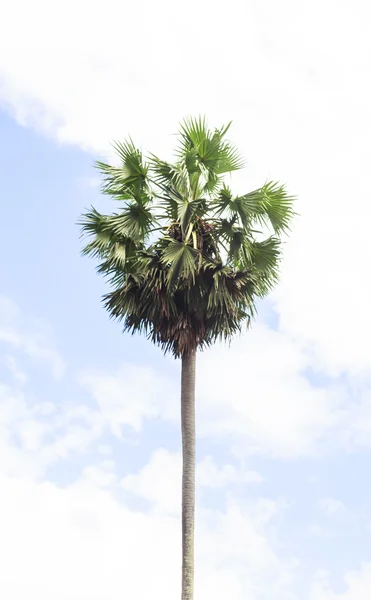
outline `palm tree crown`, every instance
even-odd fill
[[[171,164],[151,154],[146,161],[131,140],[114,145],[120,161],[119,167],[98,162],[97,166],[103,176],[103,191],[121,203],[120,211],[110,215],[102,215],[93,208],[84,215],[81,223],[83,234],[91,237],[83,252],[100,259],[98,271],[109,278],[112,289],[103,299],[111,316],[123,321],[125,331],[143,331],[154,342],[177,357],[211,344],[218,338],[230,339],[254,315],[256,299],[265,295],[277,281],[281,254],[282,236],[288,229],[293,215],[293,200],[281,185],[270,182],[258,189],[241,196],[234,196],[224,180],[226,175],[242,168],[243,162],[237,150],[225,137],[230,126],[210,131],[204,119],[186,119],[180,127],[175,161]],[[270,231],[264,238],[261,229]]]

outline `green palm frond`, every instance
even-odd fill
[[[105,257],[110,250],[111,246],[116,242],[118,236],[114,236],[108,225],[109,217],[101,214],[93,208],[90,209],[80,221],[79,224],[81,228],[82,235],[90,240],[84,247],[82,251],[84,255],[89,255],[95,258]]]
[[[260,223],[264,225],[271,225],[275,233],[284,232],[288,230],[295,213],[293,209],[294,197],[290,196],[282,185],[272,182],[268,182],[261,188],[235,199],[234,203],[238,209],[241,216],[247,222],[254,218]]]
[[[112,238],[108,232],[98,232],[94,237],[94,239],[85,246],[82,251],[83,255],[88,255],[94,258],[103,258],[109,250],[112,244]]]
[[[287,193],[284,187],[276,183],[270,182],[260,188],[242,196],[233,197],[230,189],[224,186],[220,191],[215,200],[215,210],[218,217],[235,215],[238,219],[241,225],[246,228],[253,228],[254,224],[258,224],[272,227],[275,233],[279,234],[288,230],[295,213],[293,209],[294,198]]]
[[[113,197],[117,199],[128,200],[133,199],[133,191],[128,184],[124,173],[121,168],[109,165],[101,161],[96,161],[95,166],[103,176],[101,188],[102,193]]]
[[[143,240],[157,221],[150,211],[141,205],[134,203],[130,203],[125,206],[120,213],[114,214],[107,219],[107,225],[113,234],[120,235],[131,238]]]
[[[150,198],[148,191],[147,176],[148,166],[144,164],[142,154],[134,145],[132,140],[123,143],[117,142],[113,142],[113,147],[121,163],[118,167],[109,165],[101,161],[95,163],[96,168],[100,171],[103,176],[102,189],[103,193],[122,200],[129,200],[133,198],[143,203],[147,202]]]
[[[231,203],[233,199],[233,195],[231,190],[227,185],[223,184],[216,197],[214,203],[215,210],[218,217],[225,216],[232,214]]]
[[[107,223],[107,217],[98,212],[94,207],[91,207],[82,217],[77,224],[81,227],[81,236],[90,236],[95,235],[104,231],[106,227]]]
[[[246,242],[245,248],[250,261],[258,271],[273,272],[279,263],[281,252],[280,248],[281,244],[279,239],[273,236],[272,236],[262,241],[254,241],[249,244]]]
[[[209,172],[219,175],[225,174],[240,169],[244,166],[244,162],[240,154],[234,145],[224,139],[231,123],[220,129],[216,129],[213,133],[208,127],[205,118],[199,117],[198,119],[190,118],[184,120],[180,127],[180,145],[178,153],[179,158],[184,160],[190,173],[197,172],[201,163]]]
[[[260,188],[242,196],[235,196],[223,180],[224,175],[242,167],[243,161],[238,151],[226,138],[230,125],[211,131],[204,117],[186,119],[181,125],[175,163],[169,163],[151,154],[147,162],[131,140],[113,145],[121,164],[112,166],[102,162],[97,163],[103,179],[103,192],[122,202],[120,210],[110,215],[102,215],[92,207],[79,222],[86,242],[83,252],[98,261],[98,272],[108,278],[112,290],[103,298],[110,316],[122,322],[124,331],[145,333],[150,340],[178,357],[192,349],[208,347],[220,338],[228,340],[255,316],[257,299],[266,295],[278,281],[282,247],[281,236],[288,231],[294,215],[294,199],[281,184],[269,182]],[[270,232],[265,238],[262,232],[267,226]]]
[[[168,186],[168,187],[174,185],[177,177],[177,172],[173,165],[170,164],[165,161],[163,161],[156,156],[151,154],[149,158],[149,163],[151,171],[154,177],[155,182],[161,185]]]
[[[194,149],[198,152],[200,145],[212,135],[208,128],[205,117],[201,116],[197,118],[189,117],[184,119],[184,120],[180,125],[179,135],[180,139],[180,146],[178,152],[179,157],[185,156],[190,150]]]
[[[168,243],[165,247],[162,254],[162,263],[169,266],[168,275],[169,281],[172,282],[178,278],[185,279],[194,278],[197,266],[196,260],[198,255],[197,251],[185,242],[170,239]]]
[[[143,159],[141,151],[136,148],[131,139],[124,143],[114,142],[113,146],[122,162],[122,166],[121,167],[123,175],[128,183],[134,183],[138,181],[144,182],[147,174],[148,168],[143,163]]]
[[[245,162],[242,156],[234,145],[228,142],[221,140],[219,144],[219,156],[214,168],[216,174],[220,175],[228,173],[242,169],[245,165]],[[216,140],[219,140],[219,136],[217,136]]]

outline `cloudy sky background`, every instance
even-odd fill
[[[236,192],[248,191],[268,179],[283,181],[298,198],[300,217],[287,244],[280,288],[261,307],[252,331],[234,342],[230,349],[218,347],[199,356],[197,414],[198,424],[197,599],[242,600],[369,600],[371,593],[371,392],[370,186],[369,181],[371,118],[369,6],[366,0],[261,1],[143,2],[55,2],[15,0],[3,7],[0,29],[0,199],[1,203],[0,270],[0,596],[7,600],[106,600],[156,598],[170,600],[179,596],[180,496],[179,366],[142,339],[122,336],[118,325],[109,321],[99,302],[105,288],[88,260],[80,258],[76,219],[91,202],[102,211],[112,208],[100,195],[92,161],[111,152],[109,142],[131,134],[138,145],[168,158],[178,123],[186,114],[206,113],[212,126],[234,120],[230,135],[247,158],[247,169],[232,181]]]

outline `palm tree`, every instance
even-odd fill
[[[102,191],[119,202],[119,210],[111,215],[102,215],[93,208],[82,217],[82,234],[90,237],[83,253],[99,259],[98,271],[109,279],[111,290],[103,299],[110,316],[122,321],[124,331],[145,333],[150,340],[182,361],[181,388],[181,412],[183,463],[182,498],[182,600],[193,600],[194,583],[195,451],[195,379],[196,351],[209,346],[218,339],[230,340],[255,315],[256,299],[265,296],[277,281],[283,234],[288,230],[293,214],[293,200],[281,185],[271,182],[247,194],[234,196],[224,180],[227,174],[242,168],[243,162],[237,150],[226,138],[229,126],[211,131],[203,118],[185,120],[180,127],[175,161],[171,164],[151,154],[146,161],[131,140],[114,144],[120,163],[117,167],[98,161],[97,166],[103,176]]]

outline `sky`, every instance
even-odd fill
[[[137,146],[170,159],[179,120],[188,115],[206,114],[212,127],[234,120],[229,134],[246,158],[247,168],[231,181],[237,194],[249,191],[269,180],[279,180],[298,198],[296,223],[286,245],[280,285],[260,306],[253,328],[228,346],[217,346],[199,355],[197,371],[197,434],[196,599],[269,600],[368,600],[371,595],[371,387],[370,187],[371,89],[370,7],[366,0],[254,1],[124,2],[15,0],[3,6],[0,24],[0,546],[0,596],[8,600],[105,600],[156,598],[171,600],[180,595],[180,453],[179,364],[142,338],[123,335],[118,324],[110,321],[99,300],[107,289],[89,260],[80,256],[78,216],[92,204],[104,212],[114,208],[100,193],[94,160],[111,156],[111,141],[132,136]]]

